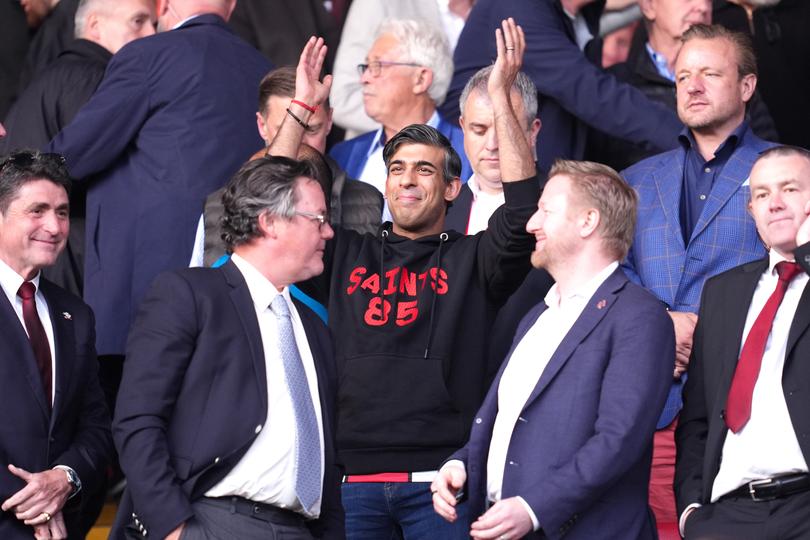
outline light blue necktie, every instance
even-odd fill
[[[279,293],[272,302],[270,308],[277,318],[278,328],[278,346],[282,358],[288,386],[292,401],[296,423],[296,495],[307,513],[311,513],[311,509],[321,495],[321,465],[320,440],[316,416],[306,374],[298,351],[287,302]]]

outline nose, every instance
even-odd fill
[[[542,224],[542,212],[538,209],[531,217],[526,224],[526,228],[527,232],[531,234],[535,234],[541,228]]]
[[[492,151],[497,151],[499,146],[498,145],[497,133],[493,126],[492,128],[487,130],[485,141],[485,146],[487,150]]]
[[[360,80],[362,84],[366,84],[370,83],[371,79],[373,78],[371,74],[371,69],[372,68],[368,67],[362,73],[360,76]]]
[[[325,222],[320,229],[321,236],[324,240],[328,240],[334,237],[334,230],[329,222]]]
[[[769,211],[778,211],[784,209],[785,205],[781,192],[777,190],[772,193],[768,200]]]
[[[47,213],[42,220],[42,227],[45,232],[52,236],[56,236],[60,234],[66,234],[68,226],[68,219],[52,211]]]

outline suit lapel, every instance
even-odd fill
[[[671,155],[670,159],[662,162],[660,167],[656,167],[651,173],[656,186],[662,210],[664,214],[671,240],[682,254],[685,250],[679,212],[683,182],[683,176],[685,152],[681,149]]]
[[[570,357],[574,351],[588,336],[610,310],[614,303],[618,292],[628,281],[623,272],[618,268],[614,273],[613,272],[588,301],[583,311],[555,351],[541,375],[536,386],[524,406],[524,410],[537,398],[553,379]]]
[[[8,356],[8,361],[18,364],[22,370],[32,393],[42,412],[46,421],[50,415],[50,408],[47,402],[41,379],[30,342],[19,318],[4,294],[0,300],[0,326],[4,329],[3,334],[7,337],[3,340],[7,348],[5,352]]]
[[[810,281],[805,287],[796,310],[789,332],[785,360],[785,371],[790,361],[793,350],[801,336],[805,333],[810,325]]]
[[[263,408],[267,411],[267,396],[266,373],[264,351],[253,301],[245,281],[241,273],[230,259],[226,264],[220,267],[227,282],[232,288],[229,294],[242,326],[250,348],[252,362],[255,373],[255,379],[258,386]]]
[[[56,365],[53,381],[55,388],[53,411],[51,415],[51,428],[52,428],[70,387],[72,380],[76,347],[72,315],[64,310],[51,290],[51,284],[42,279],[40,283],[42,292],[48,304],[51,322],[53,328]]]
[[[735,371],[741,349],[742,337],[750,304],[761,275],[768,265],[767,258],[747,264],[741,273],[734,275],[734,279],[729,279],[729,285],[722,296],[724,304],[724,321],[719,324],[725,329],[709,339],[724,340],[716,350],[729,352],[718,359],[721,365],[721,387],[718,395],[724,398],[717,401],[717,415],[725,408],[726,397]]]

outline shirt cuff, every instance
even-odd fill
[[[454,467],[459,468],[466,473],[466,468],[464,462],[460,460],[454,459],[455,460],[450,460],[446,462],[441,466],[440,471],[445,469],[449,467]]]
[[[523,505],[529,516],[533,524],[533,531],[538,531],[540,528],[540,524],[535,514],[531,508],[525,500],[520,496],[516,496],[516,499]]]
[[[81,490],[82,485],[79,477],[77,473],[71,467],[64,465],[57,465],[52,468],[65,471],[69,484],[71,485],[72,491],[68,498],[69,499],[73,497],[78,494]],[[72,478],[76,478],[76,483],[72,482]]]
[[[678,523],[680,536],[683,538],[684,536],[684,530],[686,518],[689,513],[691,509],[695,509],[701,507],[702,505],[698,503],[693,503],[688,505],[681,514],[680,518]]]

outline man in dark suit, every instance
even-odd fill
[[[651,294],[629,281],[618,267],[632,241],[637,199],[634,191],[611,169],[596,163],[560,161],[552,168],[536,212],[526,227],[537,239],[532,266],[546,268],[556,281],[544,300],[523,319],[510,352],[473,422],[469,442],[444,465],[432,486],[435,511],[450,521],[456,520],[456,498],[463,490],[469,498],[469,515],[478,516],[470,531],[471,537],[513,540],[520,538],[637,539],[656,538],[654,522],[646,502],[654,425],[665,399],[674,361],[674,331],[663,307]]]
[[[154,283],[141,306],[128,341],[127,358],[115,416],[114,436],[128,484],[117,520],[115,535],[125,528],[136,537],[203,539],[208,538],[343,538],[343,515],[339,497],[340,475],[334,460],[334,413],[335,371],[328,329],[308,308],[290,299],[288,285],[322,273],[324,243],[334,235],[326,216],[325,197],[309,165],[281,157],[256,159],[243,166],[228,185],[224,197],[223,231],[234,257],[221,268],[197,268],[162,274]]]
[[[3,511],[0,515],[0,538],[11,540],[36,538],[83,538],[90,526],[81,521],[81,511],[88,493],[93,494],[103,478],[112,454],[108,412],[98,383],[94,339],[94,321],[92,312],[81,300],[41,278],[41,268],[53,263],[65,244],[68,232],[68,192],[70,181],[61,156],[18,151],[0,162],[0,306],[0,362],[1,376],[0,409],[5,412],[0,437],[0,496]]]
[[[196,227],[206,196],[217,189],[262,145],[252,121],[258,83],[271,66],[259,53],[232,33],[225,24],[236,0],[160,0],[157,7],[159,29],[170,31],[129,43],[113,57],[99,89],[71,123],[51,142],[51,148],[65,155],[73,176],[88,182],[84,296],[98,317],[98,354],[121,355],[133,315],[149,284],[160,271],[189,266]]]
[[[795,147],[776,147],[763,153],[752,168],[750,179],[751,197],[749,208],[760,236],[771,252],[763,259],[738,266],[707,281],[703,291],[680,422],[676,434],[678,455],[675,484],[681,531],[689,539],[805,539],[810,537],[810,437],[810,363],[810,277],[810,151]]]
[[[672,482],[675,460],[674,432],[682,402],[681,397],[702,287],[706,279],[735,266],[762,257],[764,250],[746,206],[750,197],[748,177],[752,165],[760,153],[773,145],[756,137],[752,132],[746,119],[746,109],[757,84],[757,67],[750,41],[744,35],[731,32],[722,27],[697,24],[683,34],[683,43],[675,64],[678,114],[687,126],[678,138],[679,148],[644,160],[622,173],[639,194],[639,217],[633,244],[623,266],[629,278],[651,291],[668,307],[676,330],[676,367],[668,400],[658,424],[654,451],[651,487],[651,504],[659,523],[674,524],[677,520]]]
[[[454,57],[455,71],[446,100],[440,110],[449,120],[458,117],[458,98],[467,80],[477,71],[490,63],[495,56],[495,49],[488,36],[501,19],[511,16],[525,29],[528,43],[524,69],[539,89],[539,113],[544,126],[537,148],[540,170],[549,170],[555,159],[583,159],[589,125],[606,133],[642,144],[654,151],[661,151],[674,147],[680,124],[674,114],[665,107],[649,100],[637,89],[614,78],[600,69],[601,47],[598,39],[599,21],[605,0],[478,0],[473,7],[458,41]]]

